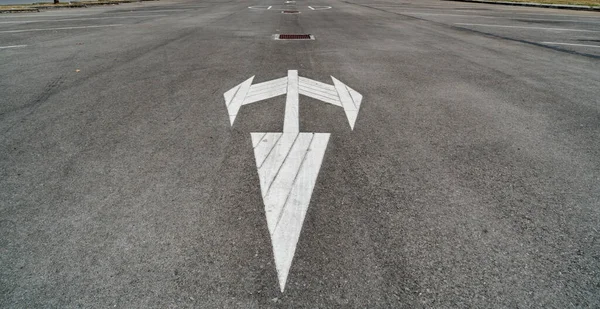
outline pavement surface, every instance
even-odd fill
[[[332,0],[308,1],[165,1],[0,16],[0,308],[561,308],[600,308],[600,17],[598,13],[427,0],[383,1]],[[254,75],[254,84],[286,76],[289,70],[297,70],[300,76],[330,84],[332,75],[364,96],[353,131],[341,108],[300,96],[300,131],[331,133],[283,294],[280,289],[249,132],[282,132],[286,98],[278,97],[243,107],[231,127],[223,93]],[[271,40],[274,33],[314,34],[315,40],[297,41]],[[282,9],[299,10],[301,14],[281,14]]]

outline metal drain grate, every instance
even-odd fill
[[[279,40],[314,40],[314,36],[309,34],[276,34],[275,36],[274,34],[274,39]]]
[[[281,12],[284,14],[297,14],[301,13],[297,10],[285,10]]]

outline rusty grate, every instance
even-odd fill
[[[309,34],[279,34],[277,38],[277,39],[282,40],[314,40],[314,36],[313,36]]]

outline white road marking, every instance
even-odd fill
[[[25,23],[48,22],[54,22],[73,21],[94,20],[109,19],[113,19],[136,18],[140,18],[159,17],[170,16],[168,15],[163,14],[161,15],[154,15],[132,16],[125,16],[103,17],[80,18],[57,19],[49,20],[36,20],[14,21],[1,21],[0,23],[3,24],[12,24]]]
[[[339,97],[334,87],[317,81],[311,80],[300,76],[299,81],[299,93],[306,96],[332,104],[338,106],[342,107]]]
[[[548,16],[558,16],[567,17],[586,18],[598,18],[595,16],[590,16],[576,15],[558,14],[537,13],[522,13],[510,12],[511,14],[520,15],[529,15]]]
[[[254,147],[255,159],[257,168],[259,168],[264,164],[265,160],[281,137],[283,133],[264,133],[265,135],[258,141]],[[260,133],[251,133],[252,138],[254,143],[257,140]]]
[[[596,48],[600,48],[600,45],[593,45],[579,44],[569,43],[551,42],[540,42],[541,44],[556,45],[574,46],[587,47]]]
[[[182,11],[188,11],[195,10],[195,8],[187,8],[183,9],[172,9],[154,10],[131,10],[123,13],[137,12],[144,13],[163,12]],[[200,8],[207,8],[205,7],[197,7]]]
[[[29,45],[14,45],[10,46],[0,46],[0,49],[5,49],[16,48],[20,48],[28,46]]]
[[[463,23],[455,23],[455,25],[472,26],[492,27],[507,28],[528,29],[542,30],[553,31],[563,31],[584,32],[600,32],[600,31],[592,30],[577,29],[559,28],[536,27],[520,26],[499,25],[487,24],[483,24]]]
[[[491,16],[475,15],[455,14],[435,13],[413,12],[403,12],[401,13],[414,15],[433,16],[441,16],[462,17],[477,18],[498,19],[502,19],[513,20],[517,18],[513,17]],[[538,18],[516,17],[521,21],[547,21],[560,22],[583,23],[600,23],[600,21],[594,21],[572,20],[564,20],[550,19]]]
[[[229,113],[230,120],[231,126],[233,123],[239,110],[243,103],[252,83],[254,76],[252,77],[225,93],[224,95]]]
[[[94,28],[113,27],[122,26],[125,24],[113,24],[109,25],[104,25],[82,26],[66,27],[54,28],[45,28],[31,29],[9,30],[0,31],[0,33],[17,33],[24,32],[43,31],[47,31],[64,30],[81,29]]]
[[[330,6],[307,6],[312,10],[325,10],[333,8]]]
[[[250,6],[247,8],[251,9],[260,10],[269,10],[273,7],[271,6]]]
[[[256,148],[263,139],[267,134],[268,133],[264,133],[262,136],[258,135],[252,135],[252,138],[253,148]],[[257,163],[257,167],[259,165],[258,161]]]
[[[269,232],[272,244],[275,263],[281,292],[284,290],[304,220],[323,159],[330,135],[329,133],[315,133],[299,132],[299,95],[302,94],[343,108],[353,129],[363,96],[333,77],[334,86],[298,76],[298,70],[289,70],[287,77],[281,78],[252,85],[254,76],[224,93],[224,97],[232,126],[241,105],[249,104],[287,93],[285,110],[283,132],[251,133],[252,143]]]
[[[224,93],[224,96],[232,126],[238,112],[242,105],[250,104],[285,94],[287,93],[286,104],[286,111],[284,119],[284,132],[299,132],[298,126],[299,122],[298,115],[298,95],[303,95],[344,108],[345,113],[352,130],[356,121],[362,99],[362,95],[333,77],[334,86],[303,77],[298,77],[298,72],[291,69],[288,73],[288,77],[284,77],[273,80],[251,85],[253,77]],[[238,91],[243,84],[245,89]]]
[[[298,132],[284,133],[273,133],[276,134],[281,135],[279,139],[268,152],[266,157],[260,166],[257,166],[259,177],[260,178],[261,192],[263,197],[265,196],[280,168],[287,157],[295,141],[298,136]],[[256,148],[262,148],[261,143]]]
[[[578,15],[566,14],[559,14],[537,13],[529,13],[517,12],[514,10],[504,10],[502,11],[496,11],[499,13],[506,13],[516,15],[524,15],[547,16],[558,16],[563,17],[584,18],[598,18],[595,16]],[[440,7],[438,8],[416,8],[414,9],[429,11],[443,11],[447,9],[444,7]],[[472,13],[477,12],[472,9],[458,9],[456,10],[451,10],[454,12],[463,12]],[[401,6],[395,5],[374,5],[374,7],[382,8],[386,7],[395,8],[401,8]]]
[[[332,76],[332,79],[339,96],[342,106],[343,107],[351,127],[353,129],[355,124],[360,107],[362,100],[362,95],[347,86]]]
[[[287,76],[279,79],[252,85],[242,105],[244,105],[264,100],[281,95],[286,94],[287,90]]]
[[[284,122],[283,132],[299,132],[299,91],[298,70],[289,70],[288,72],[287,93],[285,109]]]
[[[305,217],[329,139],[330,133],[251,133],[253,140],[257,140],[262,136],[262,140],[276,141],[276,144],[260,142],[254,150],[258,163],[258,157],[267,152],[269,157],[261,166],[257,164],[265,208],[265,212],[273,248],[273,253],[281,292],[285,290],[285,286]],[[286,153],[285,159],[281,160],[281,153]],[[269,160],[272,157],[276,159]]]

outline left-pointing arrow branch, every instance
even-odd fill
[[[228,112],[231,126],[233,124],[238,112],[242,105],[251,87],[254,76],[252,77],[235,87],[224,93],[224,97],[226,104]]]

